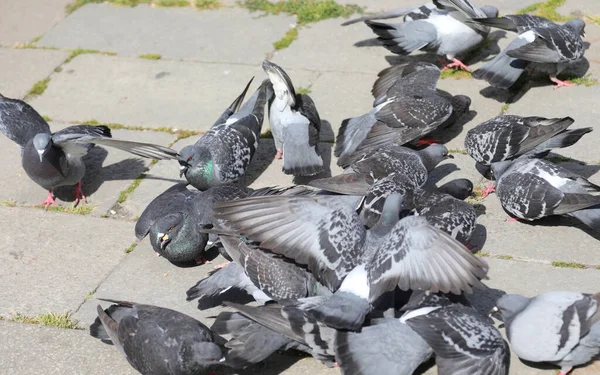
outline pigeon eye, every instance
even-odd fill
[[[171,232],[173,230],[173,226],[172,225],[169,229]]]
[[[188,161],[192,161],[192,157],[188,157],[187,161],[190,162]]]

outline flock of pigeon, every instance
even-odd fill
[[[98,317],[90,328],[91,335],[116,346],[136,370],[144,374],[198,374],[214,366],[243,368],[262,361],[275,352],[290,349],[304,351],[329,366],[339,366],[343,375],[411,374],[433,356],[440,374],[508,375],[511,349],[522,360],[558,365],[564,375],[575,366],[586,365],[600,353],[600,295],[561,291],[549,292],[531,298],[507,293],[491,304],[482,302],[490,289],[483,284],[489,265],[468,248],[478,218],[473,207],[463,200],[473,194],[473,184],[467,179],[456,179],[436,188],[427,183],[429,174],[442,161],[451,157],[446,147],[424,137],[453,125],[471,107],[470,97],[450,94],[437,89],[441,69],[431,63],[415,62],[392,66],[381,72],[373,87],[374,107],[364,115],[342,121],[334,152],[345,171],[342,175],[312,180],[308,186],[245,188],[244,176],[258,148],[265,108],[284,174],[315,176],[326,168],[319,145],[321,122],[315,102],[307,95],[297,93],[286,71],[268,60],[262,65],[267,77],[244,104],[252,79],[204,136],[178,152],[162,146],[112,139],[109,127],[76,125],[53,133],[42,117],[25,102],[0,96],[0,131],[22,147],[22,166],[30,178],[49,192],[43,206],[54,204],[53,188],[76,184],[76,204],[85,199],[80,182],[86,170],[82,158],[95,144],[119,148],[144,158],[177,160],[187,182],[174,185],[151,201],[135,225],[136,237],[148,237],[156,253],[176,265],[203,264],[209,251],[218,250],[228,261],[187,291],[188,300],[224,297],[230,289],[242,290],[259,303],[254,306],[225,301],[235,312],[221,312],[210,329],[190,316],[162,307],[113,300],[107,309],[98,306]],[[561,26],[540,17],[525,15],[499,17],[495,7],[476,8],[467,0],[438,0],[417,9],[388,12],[351,21],[364,21],[391,52],[404,55],[420,49],[449,58],[446,68],[469,69],[457,56],[482,44],[492,26],[519,33],[502,53],[472,74],[500,88],[510,87],[528,66],[550,66],[550,78],[559,86],[569,85],[555,76],[584,55],[583,20],[572,20]],[[496,192],[503,208],[517,219],[534,220],[551,215],[569,215],[600,231],[600,187],[571,171],[542,158],[551,150],[571,146],[593,129],[569,129],[574,119],[502,115],[485,121],[466,133],[465,146],[481,174],[495,180],[483,193]],[[391,25],[371,20],[404,16],[404,23]],[[502,321],[510,347],[493,323],[492,316]]]

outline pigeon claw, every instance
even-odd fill
[[[506,222],[518,222],[519,220],[520,219],[515,217],[511,217],[507,219],[506,218]]]
[[[420,146],[429,145],[442,143],[440,139],[432,138],[422,138],[418,140],[415,145],[418,146]]]
[[[220,269],[225,267],[230,263],[229,261],[215,266],[214,265],[214,269]]]
[[[572,367],[568,367],[570,368],[562,368],[560,372],[559,371],[558,375],[567,375],[572,369]]]
[[[275,156],[275,159],[282,159],[283,157],[283,150],[277,150],[277,152]]]
[[[471,71],[469,67],[459,60],[455,58],[453,58],[451,63],[444,63],[444,68],[443,66],[442,71],[444,71],[448,69],[461,69],[466,71],[469,72]]]
[[[38,206],[45,206],[45,208],[47,211],[50,205],[54,205],[58,206],[58,204],[55,200],[52,191],[52,189],[51,188],[48,192],[48,196],[47,196],[46,200],[39,204]]]
[[[83,193],[81,186],[82,185],[81,181],[76,184],[75,190],[73,194],[75,197],[75,207],[78,205],[81,200],[82,200],[86,203],[87,203],[87,199],[86,197]]]
[[[559,80],[558,78],[554,77],[550,77],[550,80],[555,83],[556,83],[556,86],[554,86],[554,89],[557,89],[561,87],[569,87],[576,86],[576,84],[565,80]]]
[[[495,185],[494,183],[490,183],[485,189],[481,190],[476,190],[476,192],[480,192],[482,196],[482,199],[485,199],[490,194],[495,192]]]

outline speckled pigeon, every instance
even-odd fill
[[[344,120],[338,132],[334,154],[342,160],[357,152],[363,152],[371,148],[377,148],[392,143],[402,145],[417,139],[441,127],[449,126],[448,120],[453,122],[469,110],[471,99],[463,95],[458,95],[450,97],[437,91],[436,87],[440,74],[439,70],[435,65],[419,63],[402,69],[402,76],[391,85],[385,94],[376,99],[374,108],[364,115]]]
[[[181,173],[191,185],[201,190],[205,190],[211,187],[240,181],[245,175],[247,169],[257,149],[264,116],[264,109],[272,90],[271,83],[266,79],[250,99],[240,108],[241,104],[252,79],[242,93],[225,111],[211,128],[195,144],[184,147],[181,151],[179,160]]]
[[[218,217],[226,221],[227,225],[251,240],[260,242],[260,246],[306,265],[318,281],[336,294],[310,309],[311,314],[331,327],[343,329],[358,329],[371,308],[370,304],[384,293],[398,286],[403,290],[416,289],[450,292],[458,294],[462,291],[471,292],[472,286],[481,287],[480,279],[485,277],[487,265],[448,235],[428,223],[423,217],[412,216],[399,220],[401,195],[393,194],[386,199],[382,217],[374,227],[367,231],[352,208],[329,197],[265,197],[217,203]]]
[[[528,15],[510,15],[498,18],[484,18],[474,20],[479,24],[520,33],[500,54],[473,73],[473,78],[485,80],[495,87],[502,88],[508,88],[512,86],[531,63],[535,63],[535,70],[548,70],[552,82],[556,83],[555,89],[564,86],[572,86],[576,84],[560,80],[556,77],[571,64],[576,62],[583,58],[585,50],[583,41],[585,22],[579,19],[573,19],[562,25],[556,24],[547,19],[541,17]]]
[[[421,299],[417,309],[406,306],[402,309],[407,312],[399,319],[413,329],[417,334],[429,344],[436,354],[436,363],[439,375],[508,375],[510,362],[510,349],[500,333],[485,316],[483,316],[472,307],[459,303],[453,303],[444,296],[426,293],[412,293],[410,304],[413,298]]]
[[[505,161],[493,163],[491,167],[496,180],[495,190],[502,206],[507,212],[520,219],[531,221],[552,215],[565,215],[574,217],[593,229],[600,230],[600,187],[590,182],[583,177],[561,166],[546,160],[523,156],[513,161]]]
[[[94,126],[80,125],[70,126],[52,134],[49,125],[29,104],[17,99],[11,99],[0,95],[0,132],[21,146],[22,164],[23,168],[29,177],[37,184],[48,190],[48,195],[46,200],[40,204],[48,207],[52,204],[58,205],[54,199],[53,190],[60,186],[76,185],[75,195],[76,199],[75,204],[79,203],[80,199],[86,200],[81,187],[81,180],[85,174],[86,168],[82,159],[95,144],[104,145],[120,149],[142,157],[160,160],[165,159],[176,159],[178,155],[176,151],[159,145],[111,139],[111,130],[105,126]]]
[[[570,372],[573,367],[587,364],[600,354],[600,293],[593,295],[568,291],[552,291],[530,298],[516,294],[507,294],[498,300],[496,310],[501,316],[506,328],[507,337],[513,351],[519,358],[534,362],[547,362],[555,364],[561,367],[560,375],[565,375]]]
[[[418,50],[422,50],[435,53],[445,57],[452,62],[444,68],[460,68],[470,70],[465,64],[456,58],[456,56],[473,49],[485,40],[490,30],[487,26],[467,22],[473,18],[498,17],[498,9],[492,6],[475,7],[469,0],[433,0],[434,6],[426,5],[414,10],[406,16],[403,23],[397,24],[388,24],[366,20],[365,22],[378,36],[384,47],[396,54],[407,55]]]
[[[269,104],[269,114],[270,128],[274,139],[277,152],[276,158],[283,158],[283,173],[301,176],[308,176],[317,174],[323,170],[323,160],[318,146],[321,122],[317,109],[312,99],[307,94],[297,94],[289,76],[281,67],[265,59],[262,65],[272,84],[275,94]]]
[[[145,375],[158,374],[176,374],[181,375],[205,373],[207,368],[220,363],[225,355],[217,343],[225,343],[223,339],[212,333],[210,329],[199,321],[185,314],[169,309],[150,305],[138,304],[130,302],[100,299],[114,304],[105,310],[101,306],[97,307],[98,317],[90,327],[90,334],[106,343],[113,344],[134,369]]]

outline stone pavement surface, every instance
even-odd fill
[[[332,141],[343,119],[369,111],[373,99],[369,91],[380,70],[403,59],[368,41],[374,36],[363,23],[341,28],[342,19],[330,19],[298,27],[298,38],[279,52],[272,45],[298,24],[295,16],[282,14],[265,16],[226,1],[221,9],[166,8],[144,5],[133,7],[116,6],[108,2],[88,4],[67,15],[65,7],[71,0],[0,0],[0,94],[25,99],[42,114],[49,117],[52,130],[86,121],[112,124],[114,138],[156,143],[179,149],[196,141],[198,135],[184,137],[192,132],[204,132],[254,75],[253,91],[266,76],[259,65],[265,57],[283,65],[297,87],[310,91],[324,122],[321,146],[328,162],[331,157]],[[4,271],[0,275],[0,369],[7,374],[134,374],[133,370],[114,348],[90,337],[86,329],[95,317],[97,297],[129,300],[173,308],[198,318],[209,325],[222,306],[198,310],[196,302],[185,302],[185,291],[213,270],[211,265],[180,269],[154,254],[147,239],[138,243],[133,232],[134,221],[154,197],[180,180],[178,164],[168,161],[151,163],[114,149],[97,147],[85,158],[88,170],[83,187],[90,203],[79,211],[70,209],[73,188],[60,189],[57,193],[63,212],[46,212],[32,206],[45,198],[46,192],[29,180],[21,167],[18,146],[0,136],[0,155],[4,163],[4,177],[0,183],[0,216],[5,246],[0,255]],[[600,236],[565,218],[549,218],[533,224],[505,222],[507,217],[494,194],[477,203],[479,225],[473,243],[490,264],[489,288],[530,295],[558,289],[591,292],[600,292]],[[446,78],[439,82],[440,88],[454,94],[466,94],[472,98],[471,112],[441,137],[456,157],[441,164],[432,174],[432,184],[464,176],[480,186],[488,182],[474,170],[474,163],[464,152],[464,135],[470,128],[502,112],[534,116],[573,116],[576,127],[597,127],[599,86],[553,90],[547,82],[526,84],[518,94],[494,90],[478,80]],[[578,144],[550,157],[600,184],[600,129],[596,129]],[[284,175],[271,138],[263,138],[245,182],[254,187],[308,182]],[[239,374],[339,374],[339,369],[328,369],[316,360],[285,352]],[[45,313],[71,313],[81,329],[62,329],[10,321],[18,314],[31,317]],[[592,77],[600,78],[600,27],[586,17],[587,68]],[[357,4],[372,12],[420,5],[416,0],[338,0],[338,4]],[[600,17],[597,0],[569,0],[557,10],[564,15]],[[510,42],[512,35],[495,31],[490,46],[476,54],[471,66],[478,67]],[[554,369],[531,368],[512,358],[511,375],[555,374]],[[493,2],[504,14],[514,13],[537,0],[501,0]],[[574,371],[575,375],[600,374],[599,363]],[[45,82],[47,89],[40,95],[26,95],[36,82]],[[342,173],[333,157],[330,168],[319,177]],[[494,292],[483,299],[493,304]],[[435,366],[423,373],[436,374]]]

